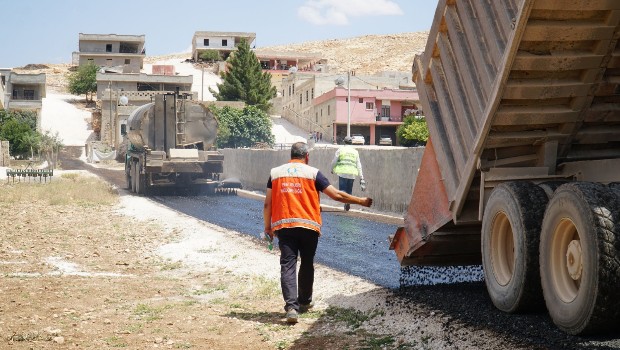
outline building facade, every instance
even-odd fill
[[[46,75],[43,73],[36,74],[20,73],[15,72],[9,69],[0,69],[0,91],[2,94],[0,97],[0,107],[10,111],[30,111],[36,113],[37,119],[36,123],[37,130],[41,130],[41,121],[42,99],[46,97]]]
[[[242,40],[246,40],[251,48],[256,37],[256,33],[242,32],[226,32],[204,31],[196,31],[192,40],[192,58],[197,62],[201,53],[210,50],[218,51],[223,60],[224,60],[235,50]]]
[[[79,51],[73,53],[73,64],[80,66],[92,63],[100,67],[115,67],[119,72],[130,73],[138,73],[143,67],[143,63],[145,55],[145,35],[139,35],[96,34],[87,34],[79,33]]]
[[[360,134],[364,136],[367,144],[376,145],[381,136],[390,136],[395,143],[396,137],[396,129],[401,125],[405,114],[414,113],[419,109],[419,98],[413,84],[406,73],[381,74],[374,76],[351,76],[301,72],[297,72],[283,79],[280,93],[282,97],[282,116],[289,121],[307,131],[322,134],[322,141],[340,143],[347,134],[347,126],[350,125],[350,134]],[[350,93],[351,104],[348,98]],[[349,121],[349,108],[351,116]]]

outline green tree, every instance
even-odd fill
[[[404,123],[400,126],[398,128],[396,133],[399,141],[399,144],[403,146],[412,146],[425,145],[427,140],[428,140],[429,134],[426,122],[424,117],[410,115],[410,116],[405,117]]]
[[[56,168],[57,157],[60,150],[63,146],[62,141],[57,131],[54,135],[50,131],[46,131],[43,135],[41,135],[40,149],[43,153],[45,158],[51,166],[52,168]]]
[[[36,114],[33,112],[23,112],[0,110],[0,139],[9,141],[10,147],[10,153],[13,155],[22,155],[27,154],[29,150],[37,148],[36,142],[36,138],[38,134],[36,130]]]
[[[271,119],[266,113],[255,106],[247,106],[243,109],[238,109],[227,106],[222,108],[212,108],[213,113],[215,114],[218,120],[218,131],[217,144],[218,148],[228,148],[251,147],[261,143],[269,146],[273,146],[275,140],[271,130]]]
[[[41,135],[40,133],[33,130],[29,131],[31,132],[24,133],[21,137],[21,141],[26,148],[27,146],[30,150],[31,159],[34,159],[34,152],[37,151],[38,153],[41,143]]]
[[[257,57],[251,49],[247,41],[242,40],[237,49],[229,58],[227,62],[227,70],[221,73],[222,83],[217,85],[219,93],[209,87],[209,91],[214,95],[217,100],[224,101],[243,101],[249,105],[253,105],[266,112],[271,106],[271,99],[276,96],[276,89],[271,83],[271,74],[267,72],[263,72]]]
[[[80,95],[85,94],[87,102],[92,102],[92,97],[93,93],[96,93],[97,89],[96,75],[99,69],[100,68],[93,63],[89,63],[86,65],[80,66],[77,71],[70,73],[68,77],[69,83],[69,93],[76,95]]]

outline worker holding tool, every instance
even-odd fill
[[[285,303],[286,319],[288,323],[296,323],[300,312],[305,312],[313,306],[312,298],[313,294],[314,270],[313,262],[322,226],[319,191],[339,202],[351,204],[356,204],[368,207],[373,203],[371,198],[353,196],[337,189],[330,184],[328,179],[317,169],[308,165],[309,157],[307,143],[297,142],[291,147],[291,160],[287,163],[272,169],[267,185],[263,214],[264,218],[264,232],[272,238],[277,235],[280,252],[281,286]],[[298,254],[301,260],[298,279],[296,270]]]
[[[345,136],[344,141],[345,145],[337,150],[331,164],[332,170],[332,174],[337,174],[339,178],[339,189],[349,194],[352,194],[353,184],[357,175],[360,177],[360,187],[363,192],[366,188],[366,183],[363,176],[362,167],[358,151],[352,146],[352,138],[349,136]],[[350,209],[350,204],[346,203],[344,207],[345,212]]]

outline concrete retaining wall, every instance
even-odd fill
[[[366,192],[360,192],[358,179],[354,185],[353,194],[359,196],[367,196],[373,198],[374,202],[373,207],[378,210],[395,213],[404,213],[408,206],[421,160],[424,148],[370,148],[360,147],[359,150],[364,176],[368,186]],[[223,178],[235,177],[242,181],[243,189],[265,191],[270,169],[286,162],[290,159],[290,149],[281,151],[273,150],[223,149],[222,151],[225,157]],[[338,176],[331,174],[331,162],[337,148],[327,147],[329,148],[315,148],[310,151],[310,165],[319,168],[335,187],[338,188]]]
[[[0,141],[0,166],[5,167],[6,167],[10,166],[9,141]]]

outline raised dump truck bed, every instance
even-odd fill
[[[602,276],[600,270],[619,266],[616,249],[605,254],[614,262],[604,268],[594,260],[603,259],[602,244],[617,244],[616,239],[596,233],[600,227],[587,221],[599,217],[601,201],[611,213],[619,200],[614,182],[620,181],[620,51],[619,42],[620,0],[440,0],[424,54],[415,57],[412,70],[429,129],[430,135],[403,228],[396,232],[391,245],[403,265],[449,265],[483,263],[488,290],[495,305],[506,312],[518,311],[542,301],[541,282],[545,290],[544,299],[556,324],[569,333],[583,333],[597,329],[610,314],[599,310],[612,305],[601,305],[586,294],[593,283],[619,281],[617,272]],[[615,224],[617,213],[605,219]],[[620,235],[620,227],[610,230]]]

